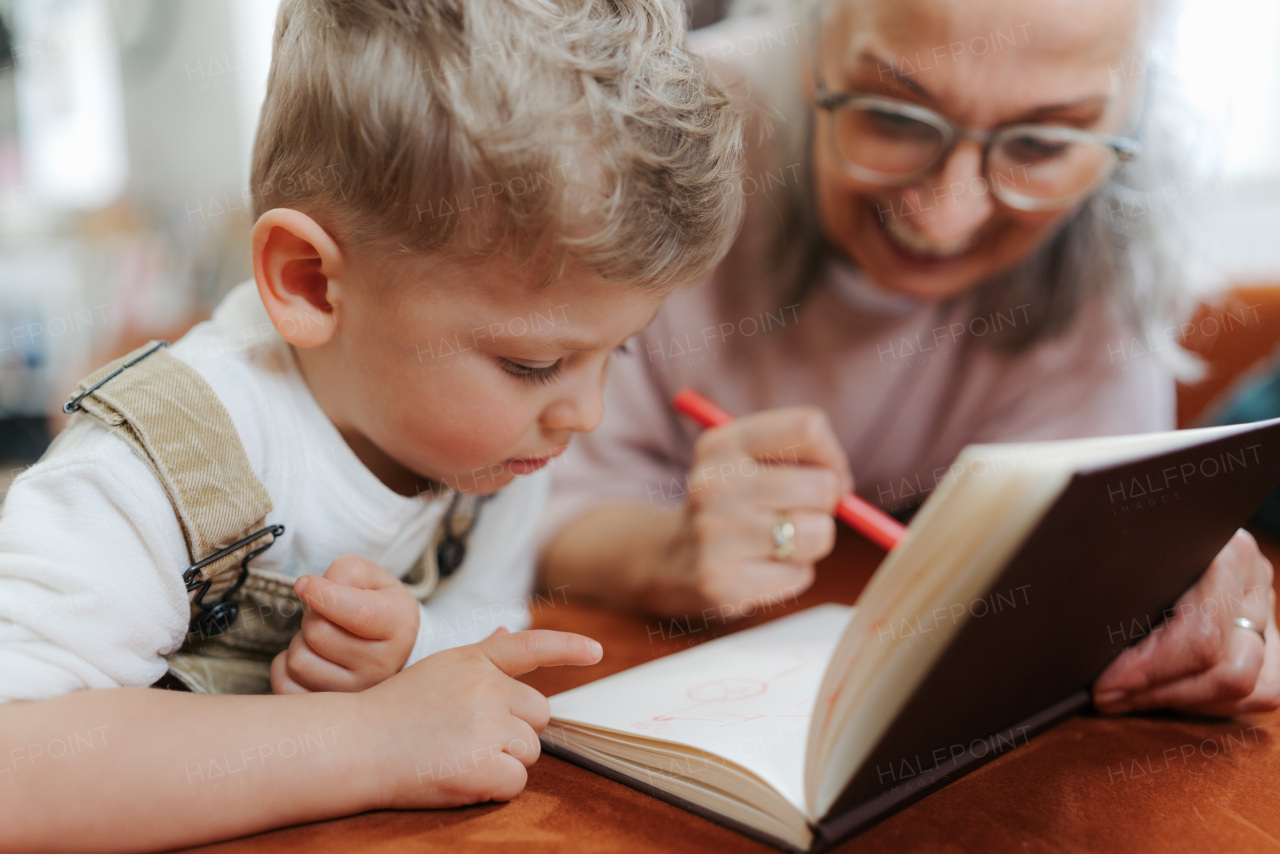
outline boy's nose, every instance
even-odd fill
[[[603,388],[605,376],[602,371],[598,381],[593,378],[583,377],[571,387],[566,387],[564,393],[556,398],[544,411],[541,421],[544,428],[548,431],[570,431],[584,433],[595,429],[600,423],[604,415]]]
[[[964,142],[950,154],[942,169],[920,184],[905,191],[904,200],[921,213],[909,219],[908,225],[940,250],[961,246],[990,219],[995,210],[995,203],[983,173],[982,164],[982,146],[973,142]]]

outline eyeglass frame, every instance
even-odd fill
[[[853,105],[880,104],[930,125],[943,135],[943,144],[934,160],[916,172],[897,180],[885,180],[884,175],[851,162],[840,150],[837,139],[830,140],[846,173],[865,182],[887,187],[908,186],[937,172],[961,142],[971,140],[982,144],[982,175],[1000,201],[1012,208],[1028,211],[1056,210],[1069,207],[1094,192],[1108,180],[1121,165],[1139,156],[1144,146],[1139,140],[1059,125],[1020,123],[1002,126],[991,130],[979,130],[959,125],[935,110],[902,99],[827,90],[823,78],[820,27],[814,26],[814,106],[834,116],[837,110]],[[1066,141],[1080,141],[1100,144],[1112,149],[1117,158],[1110,171],[1087,190],[1062,199],[1044,200],[1022,195],[1026,202],[1017,203],[1004,196],[989,174],[989,156],[995,140],[1011,133],[1029,130],[1039,134],[1050,131],[1050,135]],[[833,121],[831,134],[837,132]]]

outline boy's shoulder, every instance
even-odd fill
[[[320,413],[318,409],[293,405],[300,394],[309,394],[288,345],[275,329],[259,297],[253,279],[235,286],[223,299],[208,320],[198,324],[173,345],[170,352],[197,372],[208,384],[232,419],[251,464],[259,472],[271,457],[282,432],[288,429],[281,418],[302,418]]]
[[[310,421],[324,417],[308,391],[286,342],[276,333],[251,281],[236,286],[221,302],[209,320],[197,324],[167,351],[196,372],[208,385],[226,414],[211,413],[206,421],[211,427],[229,416],[252,469],[268,481],[273,469],[272,462],[288,449],[287,436],[300,439],[299,433],[320,431]],[[88,465],[108,471],[146,469],[132,448],[103,425],[87,418],[74,418],[52,443],[43,457],[22,475],[57,478]]]
[[[169,352],[196,371],[209,385],[228,412],[247,445],[256,444],[252,438],[262,433],[262,421],[269,419],[270,385],[290,382],[287,359],[292,357],[272,326],[250,282],[238,286],[224,299],[210,320],[198,324],[170,347]],[[136,455],[129,445],[113,435],[114,431],[91,419],[74,417],[54,439],[41,459],[26,470],[22,475],[51,475],[62,469],[105,463],[108,468],[123,460],[133,460]]]

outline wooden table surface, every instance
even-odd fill
[[[1280,712],[1223,720],[1160,714],[1119,718],[1075,717],[846,842],[839,851],[1111,851],[1280,852]],[[190,850],[216,854],[259,852],[390,852],[519,850],[524,854],[558,851],[768,852],[774,849],[553,757],[543,756],[530,771],[527,789],[512,802],[433,811],[384,811],[287,828]],[[578,602],[558,591],[535,602],[534,627],[580,631],[603,641],[606,658],[595,667],[544,669],[525,680],[549,695],[726,633],[726,626],[698,615],[675,620],[619,614]],[[823,601],[853,602],[882,555],[850,534],[820,567],[816,586],[793,602],[774,603],[740,626],[744,628]],[[1280,547],[1264,542],[1264,552],[1280,566]]]

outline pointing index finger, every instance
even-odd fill
[[[547,630],[532,630],[492,636],[476,645],[503,672],[513,677],[529,672],[539,667],[569,665],[585,666],[598,662],[602,656],[602,648],[598,642],[579,634]]]

